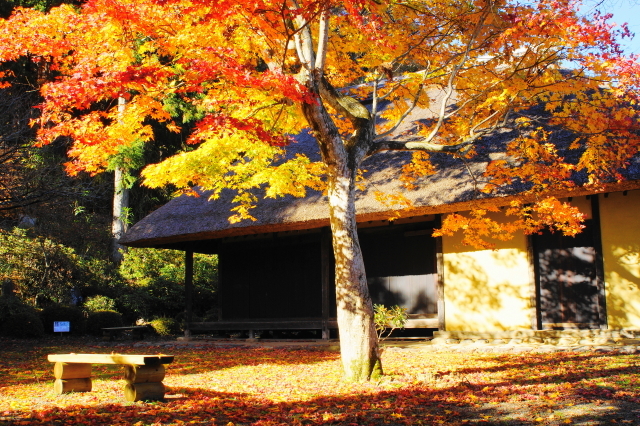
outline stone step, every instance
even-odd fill
[[[640,330],[574,330],[522,330],[487,332],[453,331],[435,331],[431,342],[435,344],[535,344],[570,345],[582,345],[586,346],[609,345],[640,344]]]

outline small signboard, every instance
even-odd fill
[[[53,331],[56,332],[70,332],[70,322],[68,321],[54,321],[53,326]]]

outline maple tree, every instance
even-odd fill
[[[370,297],[357,232],[354,202],[359,166],[365,158],[394,150],[415,151],[413,162],[405,167],[402,179],[409,190],[421,177],[433,172],[428,153],[448,153],[462,160],[472,156],[491,134],[507,126],[520,128],[522,135],[508,144],[504,158],[490,162],[478,191],[492,193],[512,183],[522,184],[521,200],[512,202],[506,213],[515,219],[499,224],[479,208],[471,216],[451,215],[445,218],[440,234],[463,230],[466,242],[487,247],[486,236],[505,239],[518,229],[531,234],[548,225],[572,235],[580,230],[582,217],[577,210],[550,197],[576,186],[575,175],[595,189],[607,182],[624,179],[622,171],[638,148],[638,61],[622,56],[616,37],[629,35],[625,26],[615,28],[604,15],[580,16],[577,3],[561,0],[541,0],[527,5],[503,0],[440,1],[420,0],[256,0],[251,2],[224,0],[213,3],[201,0],[90,0],[79,9],[63,5],[45,14],[21,8],[0,26],[1,59],[8,60],[28,54],[35,60],[49,60],[59,79],[44,85],[38,140],[43,145],[63,135],[73,138],[68,172],[102,172],[111,158],[132,144],[153,140],[150,118],[177,130],[181,124],[169,112],[177,108],[196,122],[188,141],[191,148],[143,171],[147,186],[174,185],[187,191],[197,184],[217,197],[224,188],[238,192],[232,220],[251,219],[250,210],[257,200],[255,188],[264,188],[267,198],[286,194],[304,196],[308,187],[327,191],[336,267],[336,290],[343,366],[347,379],[363,380],[382,372]],[[285,158],[287,146],[305,128],[317,139],[322,161],[315,163],[302,155]],[[579,153],[579,161],[565,160],[553,138],[554,129],[569,129],[575,136],[570,148]],[[410,141],[397,135],[400,123],[414,120],[418,112],[430,111]],[[549,127],[540,126],[531,109],[542,104]],[[400,194],[387,194],[392,201],[403,201]],[[118,98],[126,99],[126,109],[118,108]]]

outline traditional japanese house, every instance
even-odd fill
[[[411,160],[409,152],[379,153],[367,159],[363,168],[363,186],[356,203],[361,244],[373,303],[406,306],[410,319],[407,327],[459,331],[536,330],[566,328],[617,329],[640,329],[640,222],[636,216],[640,208],[640,166],[636,161],[625,170],[628,180],[610,185],[596,193],[578,186],[569,193],[557,194],[580,208],[587,217],[585,231],[573,238],[554,233],[531,236],[520,234],[508,242],[497,241],[495,250],[474,249],[460,244],[460,236],[435,238],[430,235],[444,215],[486,205],[506,205],[519,194],[516,186],[489,197],[478,192],[476,179],[491,160],[504,157],[504,143],[515,138],[515,130],[505,130],[491,136],[491,142],[472,159],[464,162],[443,154],[431,155],[438,172],[415,183],[418,189],[406,190],[398,179],[402,165]],[[126,246],[184,250],[189,264],[193,253],[216,253],[219,257],[219,321],[189,324],[190,330],[319,330],[325,338],[337,327],[332,255],[327,200],[321,193],[312,191],[304,198],[262,198],[251,213],[257,220],[229,223],[232,194],[225,191],[219,199],[209,200],[208,195],[178,197],[135,224],[120,241]],[[375,192],[402,193],[413,202],[413,207],[393,209],[376,201]],[[301,135],[290,151],[302,152],[315,160],[319,159],[315,142],[309,135]]]

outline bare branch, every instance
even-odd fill
[[[379,135],[380,138],[385,137],[393,133],[403,122],[410,113],[414,110],[418,103],[424,87],[424,83],[427,77],[427,72],[425,72],[422,80],[413,98],[412,103],[410,106],[402,115],[397,121],[395,125],[389,130]]]
[[[309,22],[300,15],[298,15],[295,19],[297,27],[294,37],[295,46],[299,58],[304,67],[308,70],[312,70],[315,65],[315,56],[312,37]],[[296,0],[292,0],[292,2],[296,8],[300,8]]]
[[[330,12],[328,6],[323,11],[321,15],[319,30],[317,53],[316,54],[315,69],[319,70],[322,74],[325,66],[328,43],[328,35]]]
[[[381,151],[422,151],[434,153],[462,153],[469,149],[475,140],[474,138],[461,143],[452,145],[446,145],[434,143],[422,140],[423,141],[411,141],[407,142],[395,141],[382,141],[373,144],[367,154],[369,156]]]
[[[438,121],[429,135],[425,138],[428,143],[437,135],[445,120],[447,105],[454,92],[454,82],[460,69],[462,68],[468,59],[474,42],[475,42],[479,35],[486,19],[491,12],[492,2],[489,2],[486,7],[476,26],[473,33],[468,42],[463,56],[459,63],[455,66],[450,75],[448,80],[447,85],[440,109]]]
[[[320,93],[323,99],[332,107],[348,118],[353,124],[357,128],[363,125],[363,121],[371,121],[371,114],[363,104],[354,98],[343,94],[338,91],[330,84],[326,78],[322,77],[320,87]]]

